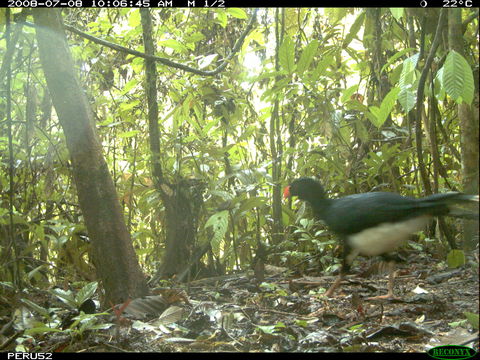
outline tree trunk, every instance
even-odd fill
[[[121,207],[118,200],[113,181],[102,153],[102,148],[95,129],[91,108],[75,74],[73,62],[68,47],[59,10],[39,9],[33,12],[35,21],[37,37],[41,60],[50,94],[58,117],[64,132],[72,163],[72,169],[81,209],[92,245],[92,254],[98,277],[102,282],[105,290],[105,305],[122,302],[129,298],[134,298],[145,295],[147,291],[146,282],[140,268],[124,221]]]
[[[471,105],[463,103],[458,106],[458,113],[460,124],[460,141],[462,164],[462,175],[463,192],[470,194],[478,194],[479,178],[479,162],[478,164],[479,152],[478,146],[479,140],[479,126],[478,107],[474,112]],[[451,49],[456,51],[463,56],[465,56],[463,47],[464,41],[462,33],[461,9],[449,9],[448,25],[449,45]],[[474,249],[478,241],[475,236],[478,230],[478,222],[464,221],[463,244],[463,248],[467,250]],[[476,94],[475,99],[478,99],[478,87],[476,87]]]
[[[155,60],[145,59],[146,73],[146,96],[148,103],[149,137],[152,160],[152,171],[155,187],[160,194],[165,208],[165,226],[166,232],[165,251],[161,266],[151,281],[152,285],[161,278],[177,275],[187,268],[196,242],[198,222],[201,207],[203,203],[203,184],[193,180],[185,180],[178,178],[176,184],[170,184],[164,175],[160,160],[161,156],[160,145],[160,133],[158,125],[157,82],[157,73]],[[145,50],[145,54],[155,55],[155,49],[152,34],[152,21],[149,9],[140,9]]]

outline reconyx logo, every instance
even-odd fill
[[[442,360],[453,359],[457,360],[466,359],[473,357],[477,352],[473,349],[465,346],[449,345],[443,345],[445,346],[440,346],[432,348],[427,352],[433,358]]]

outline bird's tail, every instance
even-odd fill
[[[450,192],[448,193],[436,194],[423,198],[421,204],[429,207],[436,208],[440,211],[437,215],[444,215],[457,218],[461,218],[471,220],[479,220],[479,211],[478,207],[479,199],[479,195],[471,195],[455,192]],[[472,211],[471,206],[467,208],[456,206],[459,205],[466,205],[469,204],[478,204]]]
[[[456,192],[449,192],[447,193],[443,193],[431,195],[422,199],[423,201],[428,202],[438,202],[446,204],[453,204],[465,202],[466,203],[472,203],[479,202],[479,195],[470,195],[462,193]]]

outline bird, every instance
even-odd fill
[[[322,220],[332,232],[338,236],[343,244],[343,256],[340,274],[324,295],[331,297],[339,286],[344,276],[348,272],[353,261],[358,255],[368,256],[387,255],[393,251],[413,234],[424,229],[432,218],[438,216],[451,216],[474,220],[478,220],[478,213],[456,208],[453,205],[460,203],[478,202],[478,195],[469,195],[457,192],[440,193],[421,198],[408,197],[392,192],[371,192],[351,195],[334,199],[327,198],[324,188],[318,180],[310,177],[302,177],[295,180],[284,188],[283,196],[285,199],[294,196],[310,204],[316,218]],[[394,295],[394,276],[395,264],[391,260],[388,265],[389,270],[388,293],[384,295],[368,298],[368,300],[385,299],[397,299]]]

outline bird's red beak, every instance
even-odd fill
[[[283,197],[285,199],[291,196],[290,191],[290,186],[287,186],[284,188]]]

